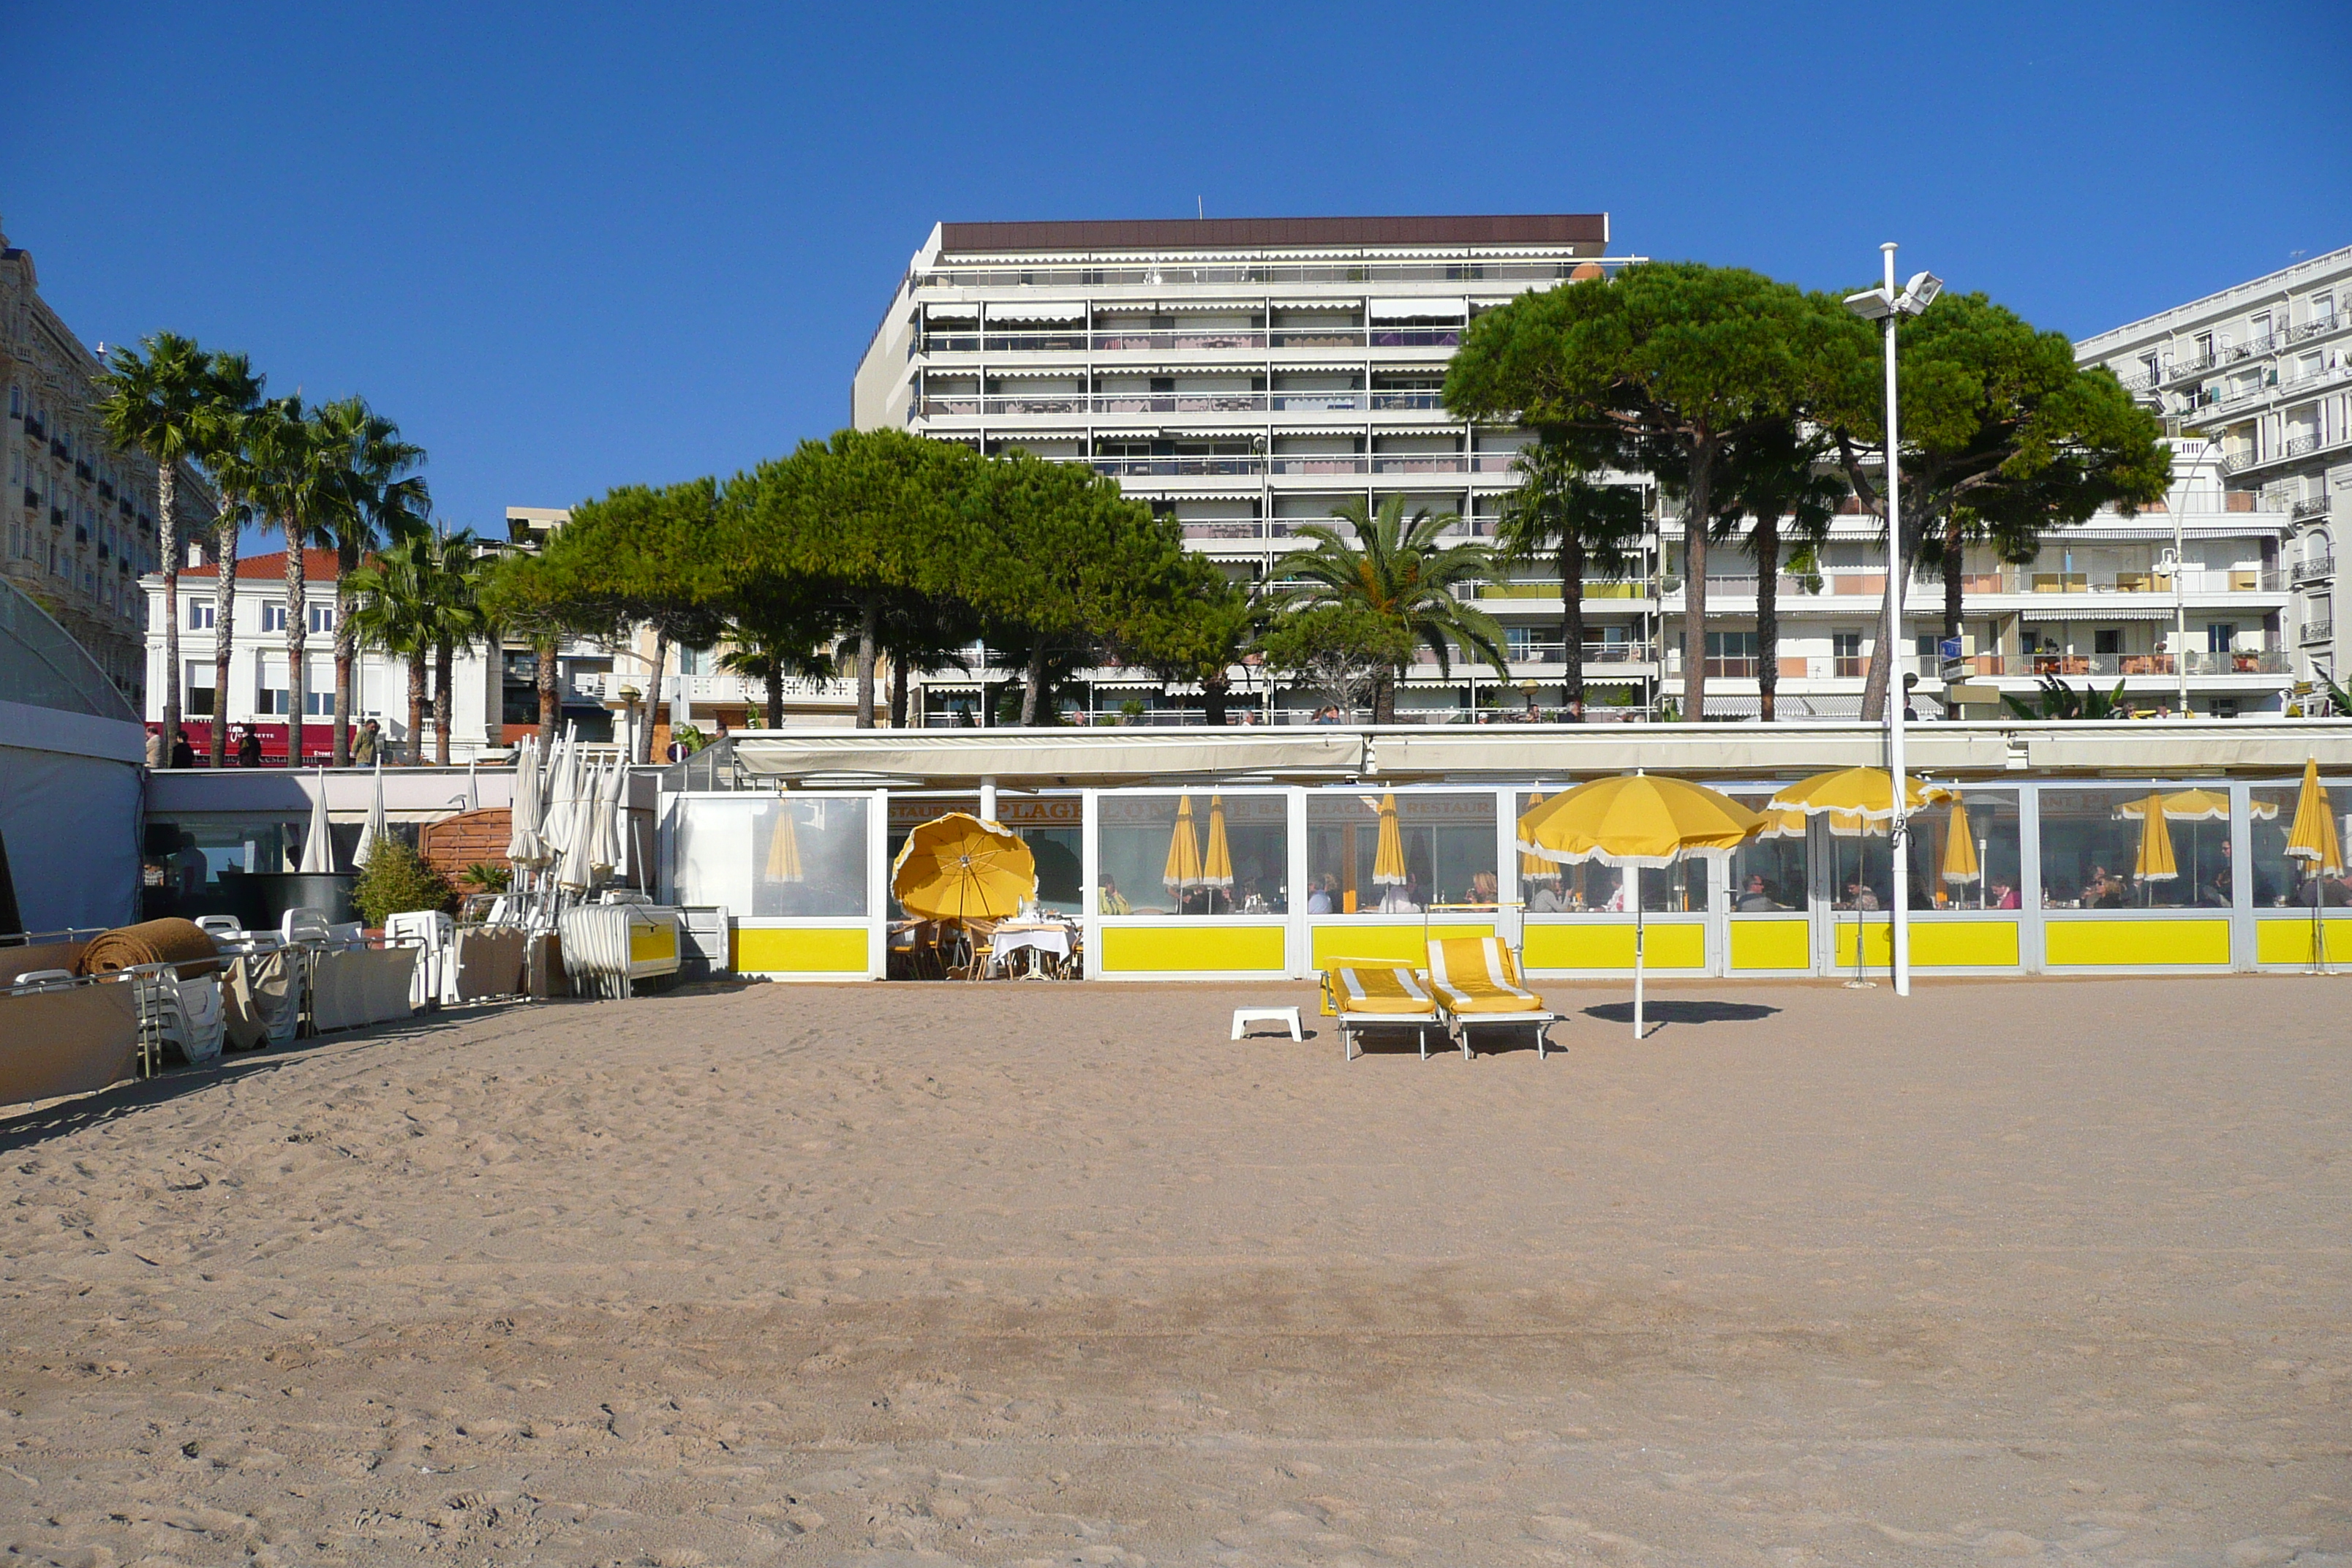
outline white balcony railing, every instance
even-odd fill
[[[1442,394],[1433,390],[1372,389],[1305,392],[1184,391],[1169,392],[1054,393],[947,394],[926,396],[916,405],[915,413],[925,418],[988,417],[1074,417],[1287,413],[1442,412]]]

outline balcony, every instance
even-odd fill
[[[1071,457],[1055,460],[1091,463],[1097,472],[1115,478],[1235,478],[1427,474],[1500,474],[1511,471],[1512,455],[1502,453],[1451,454],[1342,454],[1263,458],[1253,455],[1176,455],[1137,457]]]
[[[23,417],[23,428],[27,438],[37,441],[46,438],[46,429],[41,420],[28,413]]]
[[[2267,453],[2252,453],[2225,458],[2221,464],[2222,474],[2233,476],[2274,463],[2291,461],[2317,452],[2330,447],[2343,444],[2341,440],[2329,442],[2315,435],[2293,437],[2276,449]]]
[[[1582,664],[1589,669],[1631,671],[1633,667],[1656,663],[1657,654],[1655,644],[1634,641],[1588,641],[1582,644]],[[1564,668],[1563,643],[1554,640],[1517,643],[1505,647],[1507,661],[1517,671]],[[1415,666],[1434,668],[1437,657],[1425,647],[1415,651]],[[1458,668],[1475,657],[1456,652],[1451,662]]]
[[[1063,353],[1265,352],[1270,349],[1450,349],[1459,347],[1463,328],[1449,326],[1288,329],[1189,327],[1185,328],[1136,328],[1095,331],[1076,328],[1050,331],[956,331],[919,332],[910,343],[909,355],[1057,353]]]
[[[2332,553],[2298,561],[2293,568],[2294,581],[2298,584],[2334,575],[2335,566]]]
[[[1434,391],[1356,390],[1303,392],[1197,392],[1047,393],[936,395],[920,399],[914,411],[920,417],[1144,416],[1292,413],[1442,412],[1442,395]]]
[[[2332,618],[2305,621],[2300,635],[2300,640],[2305,645],[2333,641]]]
[[[1611,275],[1627,263],[1622,258],[1554,261],[1507,259],[1406,262],[1225,263],[1189,266],[1156,261],[1123,265],[1079,267],[945,268],[910,277],[912,289],[1020,286],[1071,287],[1134,286],[1162,288],[1270,284],[1443,281],[1543,281]]]

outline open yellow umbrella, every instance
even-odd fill
[[[797,842],[796,810],[791,803],[779,801],[775,807],[775,820],[772,830],[764,868],[765,879],[776,883],[800,883],[804,879]]]
[[[1940,860],[1940,878],[1947,884],[1960,886],[1981,882],[1981,869],[1972,830],[1964,802],[1956,796],[1953,801],[1945,831],[1946,840]]]
[[[911,916],[930,920],[1001,919],[1016,913],[1024,901],[1034,898],[1037,886],[1034,858],[1027,844],[1011,830],[962,813],[951,813],[918,826],[909,835],[893,865],[892,891]]]
[[[2320,784],[2315,757],[2307,760],[2284,853],[2287,858],[2307,863],[2306,878],[2312,882],[2312,952],[2315,968],[2326,972],[2325,889],[2317,884],[2324,879],[2344,875],[2344,858],[2326,790]]]
[[[1213,794],[1207,826],[1207,845],[1200,881],[1205,888],[1225,891],[1229,907],[1234,881],[1224,816],[1221,795]]]
[[[1780,789],[1768,802],[1767,812],[1792,811],[1828,816],[1832,832],[1841,837],[1884,836],[1894,816],[1892,775],[1884,769],[1854,767],[1817,774]],[[1922,782],[1917,776],[1906,773],[1905,784],[1906,815],[1958,798],[1950,789]]]
[[[1720,793],[1672,777],[1640,773],[1595,781],[1564,792],[1520,816],[1517,836],[1523,851],[1554,863],[1579,864],[1594,860],[1623,868],[1663,868],[1688,856],[1722,860],[1767,826],[1768,819]],[[1635,914],[1634,1024],[1637,1039],[1643,1034],[1644,921],[1638,884],[1629,877],[1628,895]]]
[[[1178,894],[1201,886],[1202,879],[1202,856],[1189,794],[1180,795],[1180,804],[1163,872],[1163,884],[1171,892]]]
[[[2159,803],[2164,816],[2173,821],[2227,820],[2230,815],[2229,796],[2224,793],[2197,788],[2149,796],[2123,803],[2117,809],[2117,816],[2138,820],[2149,810],[2151,802]],[[2248,811],[2252,820],[2274,820],[2279,809],[2275,803],[2251,799]]]
[[[1371,879],[1373,883],[1402,887],[1410,880],[1393,794],[1383,794],[1378,810],[1378,829],[1375,860]]]

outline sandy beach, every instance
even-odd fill
[[[2352,983],[2284,978],[1925,984],[1912,1001],[1826,984],[1660,988],[1662,1029],[1636,1044],[1619,988],[1552,986],[1564,1053],[1417,1058],[1408,1041],[1345,1066],[1328,1021],[1307,1041],[1225,1038],[1234,1005],[1313,997],[1307,987],[779,986],[465,1014],[328,1040],[0,1122],[0,1563],[1552,1563],[2352,1564]]]

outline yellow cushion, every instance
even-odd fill
[[[1497,938],[1433,940],[1428,945],[1432,990],[1447,1010],[1456,1014],[1503,1014],[1544,1011],[1544,998],[1519,986],[1511,957]]]
[[[1402,968],[1342,967],[1328,972],[1342,1012],[1415,1015],[1433,1013],[1435,1005],[1427,989],[1409,971]]]

